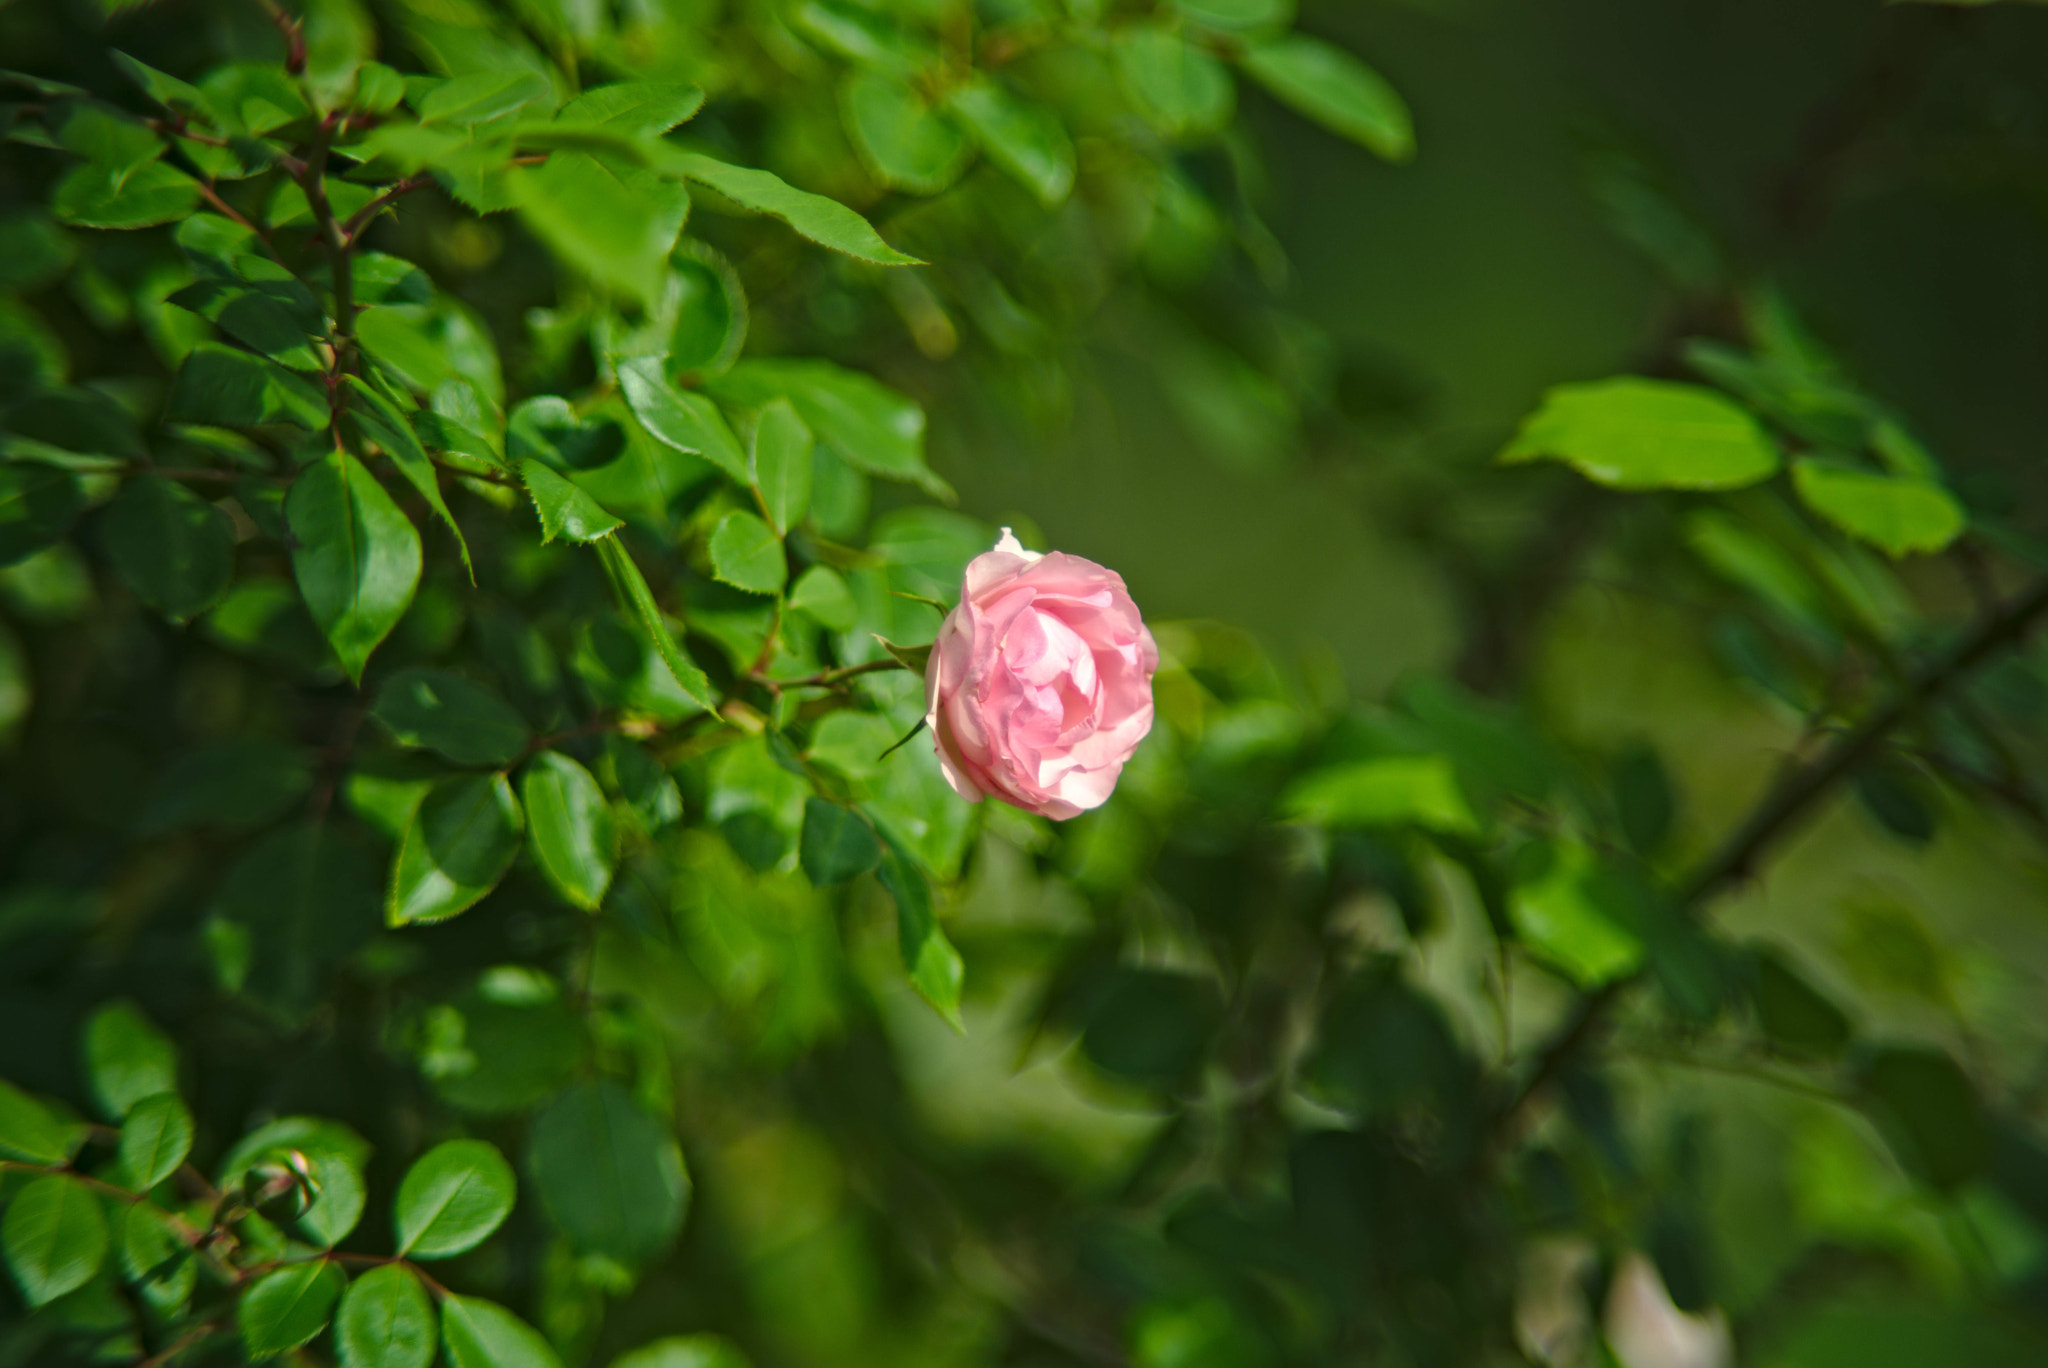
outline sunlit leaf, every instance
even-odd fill
[[[417,1259],[449,1258],[478,1245],[502,1224],[512,1210],[516,1186],[512,1170],[495,1147],[481,1140],[452,1140],[435,1147],[409,1169],[398,1190],[394,1218],[398,1253]]]
[[[1793,463],[1793,485],[1803,503],[1845,533],[1878,547],[1892,557],[1939,552],[1961,535],[1967,524],[1966,514],[1952,494],[1929,479],[1884,473],[1810,456]]]
[[[1303,114],[1392,162],[1406,161],[1414,155],[1415,145],[1411,117],[1403,99],[1381,75],[1341,48],[1305,34],[1296,33],[1249,47],[1242,58],[1245,69],[1274,95]]]
[[[556,890],[572,905],[594,912],[601,903],[614,875],[616,833],[611,811],[597,782],[581,764],[552,749],[535,757],[527,766],[521,787],[529,825],[529,842],[540,867]]]
[[[1599,382],[1559,386],[1549,391],[1537,413],[1529,417],[1499,458],[1508,464],[1548,457],[1564,461],[1594,481],[1617,488],[1731,489],[1755,483],[1777,472],[1780,453],[1753,416],[1711,390],[1671,382],[1623,377]]]

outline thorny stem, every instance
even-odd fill
[[[1960,682],[1999,650],[2019,642],[2048,610],[2048,574],[1990,613],[1948,652],[1908,679],[1896,694],[1814,760],[1787,773],[1681,887],[1674,898],[1680,910],[1694,910],[1727,887],[1750,876],[1765,852],[1791,834],[1817,803],[1868,759],[1897,727]],[[1568,1020],[1540,1050],[1525,1081],[1497,1116],[1496,1139],[1503,1151],[1517,1137],[1533,1105],[1595,1035],[1612,1006],[1640,977],[1640,973],[1608,983],[1582,999]]]
[[[307,48],[301,23],[284,9],[278,0],[257,0],[287,42],[286,68],[289,73],[296,76],[303,72],[307,58]]]
[[[810,687],[837,688],[849,679],[866,674],[908,668],[892,657],[856,665],[839,667],[794,679],[769,680],[757,671],[748,676],[755,682],[768,686],[777,691],[795,688]]]
[[[353,270],[350,239],[335,214],[325,188],[324,177],[337,117],[330,114],[320,125],[299,181],[329,255],[335,304],[335,333],[334,354],[327,381],[331,413],[337,429],[347,400],[343,379],[351,364],[355,348]]]
[[[434,183],[432,175],[421,173],[391,185],[366,204],[341,225],[341,236],[351,247],[361,234],[382,210],[400,197]]]

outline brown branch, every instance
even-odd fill
[[[421,173],[393,184],[366,204],[341,225],[341,236],[351,246],[380,212],[399,198],[414,191],[434,184],[433,176]]]
[[[304,71],[307,59],[307,46],[300,21],[288,13],[277,0],[257,0],[287,43],[286,70],[295,77]]]
[[[1694,910],[1733,883],[1749,877],[1766,851],[1792,834],[1820,800],[1868,759],[1897,727],[1962,680],[1999,650],[2019,642],[2048,610],[2048,575],[2043,575],[1993,613],[1989,613],[1953,648],[1909,679],[1905,686],[1813,761],[1786,774],[1681,887],[1674,898],[1680,910]],[[1495,1132],[1500,1150],[1514,1141],[1533,1105],[1593,1037],[1612,1006],[1641,977],[1640,972],[1608,983],[1581,1000],[1573,1014],[1538,1053],[1528,1077],[1499,1113]]]
[[[847,680],[865,674],[908,668],[891,657],[857,665],[834,668],[796,679],[771,680],[757,673],[749,675],[751,681],[771,686],[777,690],[804,687],[838,688]]]
[[[193,1328],[159,1353],[137,1362],[136,1368],[162,1368],[177,1356],[198,1343],[221,1328],[218,1322],[209,1321]]]

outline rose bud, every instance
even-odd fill
[[[945,779],[968,802],[991,796],[1027,811],[1062,820],[1103,804],[1112,793],[1124,765],[1151,727],[1154,714],[1151,681],[1158,664],[1158,650],[1119,574],[1077,555],[1026,552],[1007,527],[995,548],[974,558],[966,567],[959,604],[940,627],[926,667],[927,717]]]
[[[243,1184],[247,1202],[258,1214],[275,1223],[288,1223],[304,1215],[319,1195],[319,1185],[304,1154],[296,1150],[285,1150],[257,1163],[246,1173]]]

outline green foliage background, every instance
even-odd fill
[[[2048,16],[2032,5],[1434,0],[609,0],[0,2],[0,1362],[770,1368],[774,1365],[2026,1365],[2048,1352],[2048,936],[2043,919],[2043,403]],[[919,649],[999,525],[1123,570],[1161,641],[1157,726],[1107,807],[1064,825],[954,798],[920,737]]]

